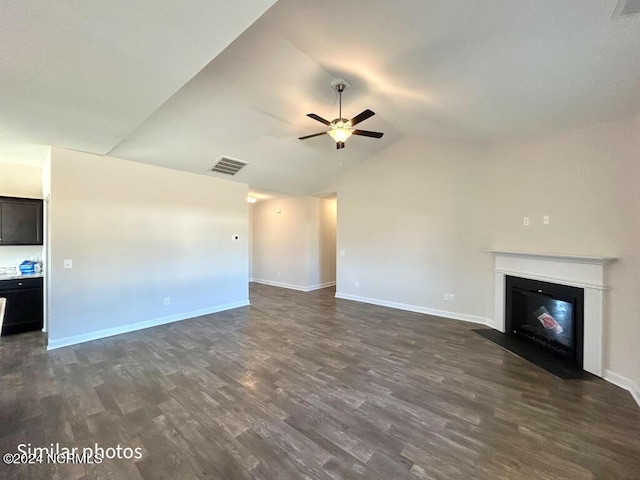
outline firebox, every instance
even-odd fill
[[[505,279],[506,292],[505,319],[505,334],[522,339],[558,357],[558,360],[564,360],[581,369],[583,365],[584,290],[580,288],[507,275]]]

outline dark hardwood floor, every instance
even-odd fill
[[[627,392],[601,380],[561,380],[519,358],[472,332],[476,325],[335,299],[333,288],[307,293],[251,284],[251,306],[48,352],[41,334],[32,333],[0,339],[0,453],[16,452],[18,443],[46,446],[56,442],[69,447],[141,447],[141,460],[105,460],[100,464],[0,465],[0,479],[9,479],[296,479],[355,478],[378,479],[640,479],[640,410]]]

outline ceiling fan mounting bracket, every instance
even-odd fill
[[[335,90],[340,93],[344,91],[348,88],[350,87],[350,85],[346,80],[342,79],[334,79],[330,84],[331,88]]]

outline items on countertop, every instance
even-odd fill
[[[23,261],[19,266],[5,267],[0,267],[0,280],[7,280],[18,279],[28,277],[43,277],[41,262],[29,261]]]
[[[19,266],[19,270],[22,275],[40,273],[41,269],[39,262],[28,260],[24,260]]]

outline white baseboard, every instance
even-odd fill
[[[260,279],[254,279],[250,280],[255,283],[256,283],[290,289],[304,292],[308,292],[334,286],[336,285],[336,282],[329,282],[308,287],[291,284]]]
[[[116,327],[104,329],[83,334],[63,338],[55,340],[49,340],[46,350],[51,350],[77,344],[135,331],[179,321],[196,317],[220,312],[250,305],[248,300],[238,302],[230,303],[217,306],[159,318]]]
[[[638,405],[640,407],[640,385],[625,377],[609,370],[605,370],[604,379],[611,383],[629,391],[632,396]]]
[[[313,291],[322,289],[334,286],[337,285],[335,281],[331,282],[328,282],[309,287],[307,287],[306,291]]]
[[[489,327],[494,329],[497,330],[495,319],[491,318],[487,318],[485,319],[486,323],[485,324]]]
[[[382,300],[348,294],[336,293],[335,296],[337,298],[350,300],[398,309],[408,311],[430,315],[458,320],[484,325],[492,326],[493,322],[488,318],[472,315],[464,314],[418,306]]]

